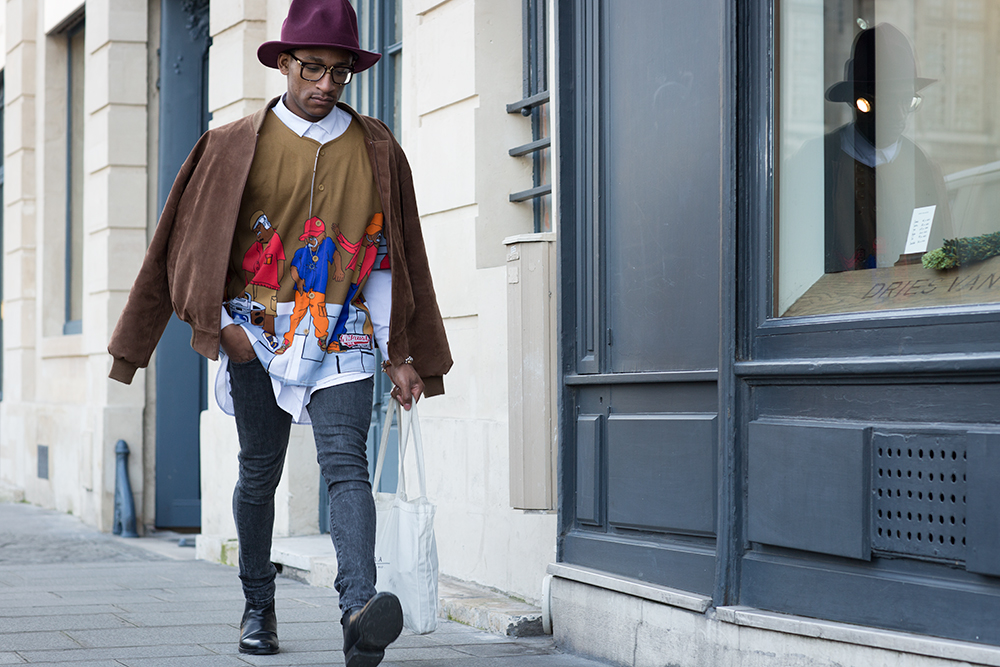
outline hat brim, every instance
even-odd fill
[[[353,69],[356,74],[362,72],[377,64],[382,54],[362,50],[349,45],[334,44],[326,43],[322,44],[279,41],[270,41],[262,44],[258,49],[257,53],[259,61],[264,65],[271,68],[278,69],[278,57],[281,53],[297,49],[314,48],[334,48],[353,52],[357,57]]]
[[[830,86],[826,91],[825,96],[827,100],[834,102],[841,102],[852,104],[855,100],[855,85],[861,85],[872,86],[873,82],[840,81]],[[938,79],[916,77],[913,82],[915,92],[920,90],[936,82]]]

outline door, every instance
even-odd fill
[[[561,477],[560,560],[663,585],[709,594],[713,591],[715,564],[720,257],[723,165],[721,77],[724,45],[721,7],[716,3],[668,3],[657,0],[593,0],[560,4],[560,116],[561,150],[560,237],[563,392]]]
[[[190,348],[191,329],[173,315],[157,348],[156,363],[156,527],[200,528],[200,412],[207,408],[207,361]],[[158,209],[162,209],[176,174],[189,152],[208,125],[207,82],[208,50],[211,42],[208,29],[209,0],[163,0],[162,11],[159,85],[160,96]]]

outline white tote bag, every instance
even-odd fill
[[[413,403],[410,411],[398,410],[398,402],[392,399],[387,410],[373,483],[377,519],[375,553],[377,572],[376,590],[393,592],[401,602],[404,626],[416,634],[425,634],[433,631],[437,628],[438,596],[438,559],[433,524],[436,507],[427,499],[422,442],[417,414],[417,402]],[[384,463],[389,431],[392,424],[393,413],[399,411],[399,461],[397,493],[381,493],[377,491]],[[409,437],[412,432],[419,483],[419,496],[411,499],[407,496],[403,465]]]

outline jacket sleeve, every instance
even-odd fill
[[[175,215],[187,183],[204,149],[207,134],[200,139],[180,169],[169,194],[136,279],[131,289],[125,306],[113,331],[108,350],[114,360],[108,377],[130,385],[137,369],[146,367],[173,311],[167,272],[167,252],[169,240],[174,231]]]

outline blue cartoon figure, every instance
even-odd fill
[[[325,224],[319,217],[313,217],[305,222],[304,233],[298,238],[307,244],[295,251],[291,264],[290,274],[295,284],[294,305],[289,327],[276,353],[281,354],[291,346],[295,332],[307,311],[311,314],[317,343],[321,349],[326,350],[329,322],[326,306],[326,292],[329,275],[329,265],[334,264],[334,280],[339,282],[344,280],[345,274],[341,265],[342,261],[333,242],[327,235]]]

